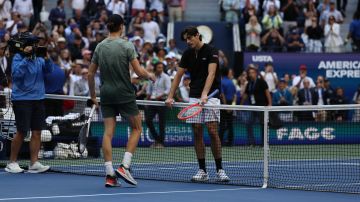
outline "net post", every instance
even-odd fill
[[[263,139],[264,143],[264,148],[263,146],[264,152],[264,161],[263,170],[264,168],[263,177],[263,184],[262,188],[266,188],[268,187],[269,171],[269,151],[268,130],[269,116],[269,112],[267,108],[268,107],[265,107],[264,114],[264,129],[263,133],[264,137]]]

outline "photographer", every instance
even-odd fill
[[[24,139],[30,129],[32,134],[29,146],[30,146],[30,163],[28,173],[40,173],[48,170],[50,166],[45,166],[38,162],[38,155],[40,148],[41,140],[40,142],[41,131],[45,125],[45,113],[44,102],[45,94],[44,77],[46,73],[52,72],[53,68],[52,61],[48,59],[47,55],[44,57],[40,57],[36,56],[35,52],[38,39],[30,33],[25,33],[17,36],[10,45],[21,45],[21,48],[16,51],[12,63],[12,93],[11,98],[13,105],[17,130],[17,132],[11,144],[11,148],[10,161],[5,169],[5,171],[12,173],[20,173],[24,171],[18,164],[16,161]]]

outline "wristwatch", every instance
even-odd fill
[[[197,28],[199,32],[202,37],[202,41],[207,44],[211,42],[213,37],[213,32],[211,28],[205,25],[199,25],[201,26],[197,26]]]

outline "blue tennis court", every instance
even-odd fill
[[[107,201],[147,201],[151,202],[168,201],[172,201],[176,202],[185,201],[189,202],[194,201],[256,201],[260,202],[265,201],[269,202],[282,201],[291,201],[295,202],[306,201],[331,202],[340,201],[344,202],[359,201],[359,196],[355,194],[351,194],[320,192],[303,191],[279,189],[265,189],[254,187],[236,186],[213,184],[188,183],[147,180],[139,180],[137,188],[122,182],[122,187],[108,189],[103,186],[104,179],[101,177],[72,175],[66,174],[53,173],[39,174],[10,174],[2,172],[0,174],[2,182],[0,186],[1,192],[0,197],[0,201],[55,201],[98,201],[102,200]]]

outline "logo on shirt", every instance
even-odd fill
[[[213,57],[218,58],[218,55],[213,55]]]
[[[206,59],[207,58],[203,58],[201,59],[205,61]]]

